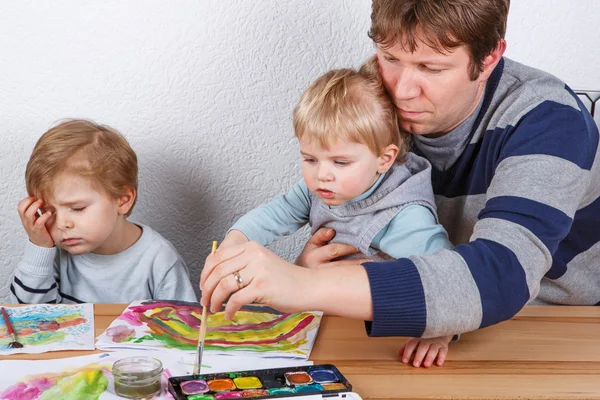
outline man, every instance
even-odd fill
[[[349,261],[332,268],[307,269],[293,266],[254,243],[225,250],[208,257],[201,279],[202,301],[216,310],[230,293],[227,309],[228,317],[243,304],[257,300],[285,311],[318,309],[338,315],[366,319],[369,336],[400,336],[433,337],[475,330],[513,317],[527,302],[592,305],[600,302],[600,161],[598,155],[598,128],[575,94],[557,78],[502,57],[506,46],[504,39],[509,0],[374,0],[370,35],[377,46],[376,56],[384,85],[396,106],[401,128],[413,134],[416,151],[433,163],[432,177],[439,217],[456,247],[454,251],[442,250],[432,255],[379,263]],[[313,249],[333,236],[325,230],[316,233],[301,258],[313,266],[348,251],[337,244]]]

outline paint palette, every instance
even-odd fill
[[[310,366],[281,368],[186,376],[169,378],[168,389],[176,400],[222,400],[248,398],[257,399],[268,399],[316,394],[324,395],[351,392],[352,386],[336,367],[330,364],[323,364]]]

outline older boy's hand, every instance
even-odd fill
[[[422,365],[428,369],[434,362],[438,366],[442,366],[446,358],[448,350],[448,345],[453,336],[444,336],[429,339],[415,338],[411,338],[400,348],[399,353],[402,363],[409,364],[414,352],[413,366],[418,367]]]
[[[337,258],[358,252],[359,250],[350,245],[341,243],[328,243],[335,235],[335,230],[328,228],[319,228],[311,237],[308,241],[303,250],[296,260],[296,265],[311,268],[331,267],[349,265],[355,265],[370,261],[369,259],[359,259],[331,261]]]
[[[46,226],[46,224],[52,216],[52,211],[47,211],[39,217],[38,210],[43,206],[43,201],[34,197],[27,197],[19,202],[18,207],[18,211],[21,221],[30,241],[37,246],[50,248],[54,247],[54,242]]]

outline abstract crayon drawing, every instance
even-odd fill
[[[206,338],[204,344],[205,351],[222,354],[264,355],[270,357],[285,357],[308,358],[316,337],[322,314],[318,312],[309,312],[285,314],[263,305],[247,305],[236,313],[233,321],[225,320],[223,311],[208,317]],[[96,346],[101,349],[122,348],[168,348],[192,351],[196,351],[201,315],[201,307],[196,303],[172,301],[143,301],[132,303],[110,326],[98,339]]]
[[[29,353],[36,354],[50,351],[67,350],[94,350],[94,323],[93,304],[59,305],[38,304],[21,307],[5,307],[18,339],[25,347],[18,349],[11,349],[8,344],[11,340],[4,320],[0,318],[0,355],[5,355],[17,353]]]

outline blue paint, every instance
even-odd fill
[[[282,394],[295,393],[294,389],[290,388],[285,388],[272,388],[268,389],[269,393],[269,394],[273,395],[274,394]]]
[[[309,372],[314,381],[318,383],[331,383],[338,382],[338,380],[336,376],[333,372],[333,371],[325,369],[322,369],[318,370],[314,370]]]

